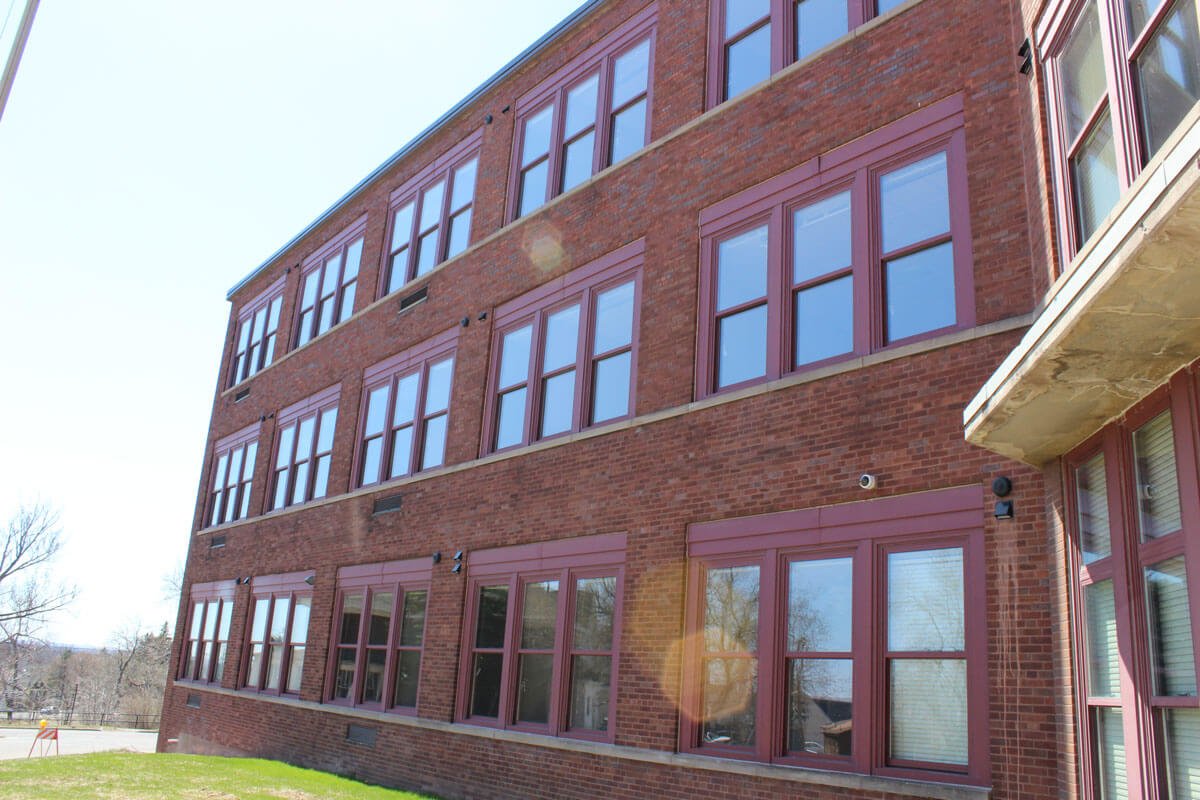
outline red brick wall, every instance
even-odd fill
[[[186,583],[314,569],[316,581],[302,699],[320,702],[338,566],[484,548],[613,531],[629,533],[615,743],[665,752],[676,747],[687,524],[968,484],[1008,474],[1016,483],[1017,520],[999,523],[980,508],[987,539],[991,764],[995,798],[1051,798],[1071,782],[1062,776],[1064,644],[1055,619],[1063,604],[1045,524],[1043,475],[964,444],[960,411],[1021,335],[1015,331],[963,343],[397,487],[224,528],[226,547],[210,550],[206,534],[192,540]],[[659,0],[652,136],[672,137],[540,212],[501,230],[513,121],[503,108],[644,5],[614,0],[478,100],[239,291],[232,311],[358,216],[369,214],[357,310],[372,303],[380,263],[388,192],[493,115],[484,130],[472,241],[496,236],[424,279],[430,299],[398,316],[396,297],[379,304],[251,380],[244,401],[218,388],[209,442],[267,415],[255,477],[251,515],[265,509],[275,411],[338,381],[342,391],[329,494],[347,491],[363,369],[469,317],[459,339],[446,463],[478,458],[491,327],[478,314],[639,237],[646,240],[637,383],[637,414],[684,406],[694,398],[699,210],[955,92],[964,95],[977,315],[980,325],[1031,312],[1046,243],[1030,233],[1028,83],[1017,71],[1015,1],[964,5],[958,0],[928,0],[685,129],[703,112],[707,8],[701,0]],[[179,687],[168,690],[161,741],[178,737],[184,750],[209,746],[267,756],[456,797],[845,797],[844,791],[641,763],[372,722],[380,737],[374,750],[344,743],[346,717]],[[419,705],[421,717],[449,722],[453,716],[465,580],[442,562],[431,585]],[[243,657],[248,589],[239,586],[229,657],[231,666]],[[287,276],[281,330],[290,327],[299,286],[295,269]],[[403,493],[403,511],[371,517],[374,497]],[[868,495],[856,486],[861,472],[876,473],[881,487]],[[211,451],[205,457],[196,521],[200,524]],[[203,694],[201,709],[185,708],[188,691]],[[227,669],[225,687],[234,689],[237,670]],[[220,375],[228,375],[228,341]]]

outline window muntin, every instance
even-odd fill
[[[311,579],[313,573],[293,573],[287,575],[256,577],[252,585],[251,617],[243,685],[246,689],[275,694],[299,694],[301,687],[313,591],[306,579]]]
[[[416,708],[429,586],[429,567],[426,561],[410,560],[341,568],[338,574],[338,593],[330,658],[327,702],[359,707],[414,713]]]
[[[233,609],[234,585],[232,581],[193,585],[191,592],[191,606],[183,654],[177,679],[220,685],[224,674]]]
[[[276,351],[284,282],[279,280],[258,297],[248,302],[239,312],[234,354],[229,383],[231,387],[272,364]]]
[[[332,387],[279,413],[273,471],[271,511],[324,497],[327,492],[336,424],[339,387]]]
[[[357,485],[367,486],[439,466],[444,463],[457,329],[452,329],[366,370],[356,463]]]
[[[632,155],[649,142],[655,8],[650,9],[636,16],[517,102],[517,142],[513,156],[510,217],[514,219],[527,215],[561,193],[574,188],[595,173]]]
[[[249,515],[253,476],[257,458],[260,425],[256,424],[217,442],[214,448],[214,457],[205,523],[209,527],[245,518]]]
[[[570,549],[554,548],[559,554],[550,555],[539,546],[517,546],[472,554],[464,644],[465,657],[460,681],[461,719],[480,724],[576,737],[613,739],[611,720],[617,667],[615,658],[619,621],[624,535],[606,535],[570,540]]]
[[[396,291],[407,283],[426,274],[438,264],[465,251],[469,245],[478,167],[478,155],[481,136],[477,133],[463,141],[392,193],[389,205],[389,232],[383,274],[387,276],[381,283],[381,296]]]
[[[490,380],[491,412],[485,430],[485,451],[501,450],[628,416],[632,413],[636,356],[635,339],[638,315],[642,245],[639,241],[563,277],[551,287],[542,287],[497,309],[493,351],[499,355]]]
[[[905,133],[895,125],[875,131],[856,154],[842,159],[835,150],[701,212],[701,345],[697,370],[701,395],[771,379],[836,359],[865,355],[893,345],[974,324],[974,298],[965,192],[964,144],[956,102],[918,112],[931,122],[924,131]]]

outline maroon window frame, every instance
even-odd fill
[[[1142,92],[1147,83],[1138,64],[1164,36],[1171,34],[1168,24],[1176,12],[1185,7],[1195,15],[1195,0],[1164,2],[1146,20],[1140,31],[1135,29],[1128,0],[1064,0],[1050,5],[1034,28],[1047,81],[1053,192],[1063,265],[1068,264],[1095,232],[1084,224],[1076,160],[1098,128],[1107,124],[1112,143],[1117,194],[1124,194],[1167,138],[1167,130],[1156,130],[1162,121],[1150,119],[1151,105]],[[1061,58],[1072,36],[1092,9],[1097,15],[1106,89],[1077,134],[1070,130],[1068,103]],[[1200,93],[1200,37],[1193,29],[1190,58],[1185,52],[1184,59],[1194,72],[1189,76],[1194,85],[1186,88],[1194,94]],[[1108,208],[1095,212],[1101,219]]]
[[[492,344],[493,360],[488,382],[489,405],[483,431],[483,453],[527,445],[531,442],[630,417],[635,413],[638,332],[640,325],[641,273],[644,256],[644,240],[635,241],[495,309]],[[548,331],[554,314],[579,308],[574,357],[546,366]],[[597,405],[603,399],[596,389],[607,376],[601,374],[607,366],[628,360],[628,396],[623,414],[617,406]],[[608,306],[600,305],[632,287],[630,330],[627,341],[623,331],[617,331],[618,340],[610,342],[610,335],[599,335],[601,317],[608,317]],[[548,382],[559,376],[563,385],[572,373],[569,424],[565,414],[560,414],[554,431],[543,434]],[[506,336],[529,329],[528,366],[509,368],[504,359]],[[516,438],[516,421],[506,427],[501,425],[506,398],[512,396],[514,420],[519,416],[520,436]],[[516,396],[524,391],[523,404]],[[503,443],[499,438],[504,428]]]
[[[189,617],[180,660],[177,680],[219,685],[222,681],[226,664],[230,628],[234,606],[235,581],[226,581],[194,584],[191,588]]]
[[[280,278],[263,292],[243,305],[238,314],[232,366],[228,383],[231,387],[264,369],[273,362],[276,352],[280,316],[284,286],[284,278]]]
[[[839,40],[870,19],[885,14],[900,3],[893,0],[841,0],[845,7],[847,26],[844,33],[810,49],[806,47],[805,38],[798,34],[798,8],[804,0],[739,0],[710,0],[708,44],[708,72],[707,107],[712,108],[727,99],[728,55],[731,47],[764,30],[769,44],[768,69],[762,80],[831,43]],[[727,10],[735,3],[747,9],[739,14],[736,10],[729,19],[735,20],[736,30],[726,30]],[[754,5],[761,6],[762,14],[751,19]]]
[[[936,103],[703,210],[700,215],[701,257],[697,366],[698,396],[703,397],[975,326],[975,300],[961,94]],[[949,231],[937,227],[919,240],[885,253],[881,204],[881,182],[905,169],[944,157]],[[949,245],[952,261],[952,296],[944,299],[946,324],[895,338],[889,332],[888,274],[892,263]],[[812,278],[795,281],[793,214],[848,192],[851,200],[847,224],[851,261]],[[809,361],[798,359],[796,305],[799,292],[833,283],[851,275],[850,317],[846,352]],[[757,229],[767,231],[764,289],[760,295],[725,308],[717,295],[721,246]],[[724,384],[719,370],[721,325],[725,317],[766,306],[762,351],[735,355],[761,357],[762,373]]]
[[[604,534],[570,539],[472,552],[468,567],[467,595],[458,686],[456,721],[557,736],[613,742],[620,643],[626,534]],[[550,657],[548,688],[544,697],[545,722],[517,721],[517,711],[521,680],[519,666],[521,654]],[[599,580],[605,580],[610,603],[611,643],[609,647],[592,647],[576,624],[581,603],[580,582],[594,587]],[[546,582],[558,582],[554,607],[553,642],[529,641],[522,633],[524,588]],[[506,595],[503,619],[492,619],[502,627],[502,646],[476,640],[482,588],[504,587]],[[477,656],[500,657],[500,672],[490,677],[498,687],[495,717],[473,713],[472,700],[475,683],[481,674],[476,668]],[[605,691],[588,707],[585,691],[573,692],[576,677],[586,680],[583,660],[587,658],[602,660],[608,658],[609,680]],[[602,681],[591,681],[593,690],[601,689]]]
[[[340,390],[340,383],[282,410],[277,415],[271,486],[271,511],[321,498],[327,494]]]
[[[312,572],[297,572],[277,575],[254,577],[251,583],[251,600],[242,675],[242,689],[267,694],[299,694],[301,687],[312,601],[312,582],[316,575]]]
[[[507,218],[510,222],[535,210],[597,172],[639,150],[650,141],[657,3],[651,4],[515,102],[516,125],[508,191],[509,203]],[[614,81],[617,62],[628,53],[640,56],[642,47],[646,47],[646,84],[631,93],[619,91]],[[579,100],[595,93],[595,115],[568,113],[568,99],[577,88]],[[526,147],[526,133],[532,120],[548,131],[545,149],[531,139]],[[642,141],[634,148],[618,135],[618,129],[632,136],[639,112],[644,118]],[[591,136],[592,159],[581,156],[575,167],[567,165],[573,152],[582,153],[582,145]],[[526,182],[529,186],[530,202],[523,202]],[[626,119],[635,123],[632,128],[621,128]],[[595,79],[594,92],[585,86]],[[580,122],[568,122],[568,116]]]
[[[296,337],[294,347],[299,348],[321,335],[353,314],[359,270],[361,262],[367,218],[363,216],[312,254],[302,263],[296,317]]]
[[[262,423],[256,423],[217,441],[215,445],[205,519],[205,528],[249,517],[253,475],[257,460],[258,442]]]
[[[680,752],[898,778],[986,785],[990,782],[984,537],[981,486],[970,486],[849,504],[689,525],[688,530],[688,571]],[[966,764],[935,763],[891,757],[890,676],[898,659],[965,660],[966,737],[961,746],[966,755]],[[889,650],[889,560],[892,555],[955,550],[961,553],[964,638],[962,649],[902,651]],[[849,755],[813,753],[788,745],[788,663],[797,658],[852,660],[852,710]],[[789,564],[829,559],[852,559],[852,629],[849,650],[792,651],[787,644]],[[706,631],[706,578],[711,570],[721,571],[748,566],[758,570],[753,641],[731,649],[712,648],[712,633]],[[703,664],[712,657],[757,660],[756,669],[730,670],[741,701],[722,699],[707,707],[716,714],[749,714],[754,722],[754,743],[738,744],[735,737],[705,736]]]
[[[444,465],[449,427],[449,411],[459,325],[365,370],[355,459],[354,486],[369,486]],[[401,398],[407,402],[398,408]]]
[[[415,715],[421,680],[420,672],[431,575],[429,559],[411,559],[384,563],[339,568],[337,596],[328,659],[325,703]],[[389,616],[383,627],[374,626],[370,612],[376,597],[390,597],[386,605]],[[358,618],[351,627],[346,610],[347,597],[359,599]]]
[[[461,253],[469,247],[482,131],[478,131],[465,139],[392,192],[389,201],[385,252],[380,274],[385,277],[379,283],[378,296],[382,297],[425,275],[437,265]]]
[[[1192,365],[1063,458],[1070,568],[1076,680],[1077,723],[1081,744],[1082,794],[1099,797],[1102,785],[1100,714],[1113,714],[1120,723],[1129,796],[1168,797],[1170,739],[1168,721],[1171,714],[1191,714],[1193,731],[1200,727],[1200,700],[1195,689],[1196,667],[1200,662],[1200,536],[1200,438],[1200,388],[1196,363]],[[1152,641],[1160,623],[1150,612],[1153,594],[1148,577],[1160,564],[1179,561],[1185,570],[1184,581],[1173,575],[1171,582],[1184,587],[1191,648],[1174,652],[1174,665],[1160,665]],[[1088,595],[1107,584],[1111,603],[1105,605],[1115,632],[1106,644],[1112,668],[1105,670],[1097,656],[1105,644],[1088,641],[1092,631]],[[1135,438],[1154,427],[1161,429],[1164,418],[1169,420],[1174,461],[1156,472],[1135,446]],[[1155,502],[1176,506],[1168,524],[1153,533],[1146,530],[1148,517],[1155,515]],[[1191,688],[1179,689],[1157,685],[1171,674],[1187,682],[1186,667],[1190,667]]]

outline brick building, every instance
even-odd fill
[[[1007,0],[968,4],[953,0],[593,0],[407,145],[233,289],[159,748],[261,755],[453,798],[982,798],[1191,797],[1200,790],[1200,731],[1185,561],[1200,542],[1182,531],[1197,523],[1197,293],[1187,291],[1197,156],[1195,0]]]

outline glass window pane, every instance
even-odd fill
[[[546,190],[549,172],[549,160],[540,162],[537,166],[531,167],[523,172],[521,180],[520,200],[518,216],[525,216],[543,205],[546,201]]]
[[[957,321],[953,248],[951,241],[884,263],[887,316],[887,338],[890,342],[953,325]]]
[[[242,473],[242,481],[248,481],[252,479],[257,452],[257,442],[251,442],[246,448],[246,455]]]
[[[344,320],[348,318],[352,315],[356,289],[356,282],[352,282],[344,286],[341,307],[340,305],[339,319]]]
[[[304,419],[300,424],[298,429],[295,461],[302,461],[308,459],[312,452],[313,436],[316,420],[315,416]]]
[[[850,268],[852,260],[851,195],[847,191],[796,210],[793,215],[794,248],[793,253],[793,281],[798,284],[838,270]]]
[[[853,560],[849,558],[811,560],[790,563],[788,574],[787,649],[794,652],[849,652],[852,648],[852,620]]]
[[[227,601],[222,604],[220,621],[218,626],[217,639],[223,641],[228,639],[231,624],[232,612],[232,601]]]
[[[965,648],[964,615],[963,556],[961,548],[944,549],[894,553],[888,555],[888,649],[894,652],[939,651],[961,651]]]
[[[393,445],[390,477],[396,477],[407,474],[410,468],[413,427],[409,425],[396,431],[393,436]]]
[[[549,151],[554,107],[550,105],[543,110],[527,119],[524,124],[521,166],[526,166]],[[544,189],[544,179],[542,184]]]
[[[522,626],[521,649],[552,649],[555,643],[558,590],[558,581],[543,581],[525,585],[522,615]]]
[[[553,654],[521,654],[519,658],[519,671],[516,716],[518,722],[547,724],[549,717],[550,694],[553,670]]]
[[[407,247],[399,252],[391,259],[391,267],[388,285],[388,292],[391,293],[403,286],[407,279],[406,269],[409,250]]]
[[[332,448],[336,422],[337,412],[336,408],[324,410],[321,414],[317,452],[322,453],[329,452]]]
[[[473,211],[469,208],[454,216],[450,221],[446,258],[451,258],[465,251],[469,245],[470,228]]]
[[[257,688],[260,683],[263,658],[263,644],[252,645],[247,667],[246,686]]]
[[[611,107],[615,110],[646,91],[648,85],[650,44],[648,38],[617,58],[614,63],[612,103]]]
[[[450,388],[453,369],[453,358],[448,358],[431,366],[429,370],[424,413],[428,415],[443,411],[448,408],[450,396]]]
[[[401,646],[422,646],[427,599],[427,590],[405,592],[402,625],[399,642]]]
[[[1120,696],[1119,677],[1120,666],[1117,645],[1117,629],[1113,588],[1113,582],[1109,578],[1083,587],[1084,598],[1088,673],[1088,691],[1090,696],[1116,698]]]
[[[726,0],[725,7],[725,37],[735,34],[754,22],[768,15],[770,11],[770,0]]]
[[[766,375],[767,308],[765,304],[722,318],[718,323],[718,343],[717,386],[723,387]]]
[[[406,650],[397,652],[397,665],[395,690],[393,704],[398,707],[416,708],[417,702],[417,695],[421,652],[417,650]]]
[[[339,643],[345,645],[356,645],[358,640],[359,628],[363,603],[363,594],[349,594],[344,597]]]
[[[195,602],[192,610],[191,631],[190,638],[195,639],[201,638],[201,633],[203,622],[203,618],[206,605],[203,601]]]
[[[423,232],[438,224],[441,217],[445,188],[445,181],[441,181],[424,191],[421,201],[421,213],[419,225],[419,231]]]
[[[450,210],[456,211],[471,203],[473,199],[476,180],[478,159],[476,158],[457,168],[453,176],[453,186]]]
[[[314,269],[305,276],[304,287],[302,295],[302,309],[310,308],[314,306],[316,302],[320,276],[320,269]]]
[[[967,699],[967,678],[966,661],[961,659],[899,659],[890,661],[889,690],[889,755],[891,759],[966,765],[968,756]]]
[[[294,599],[293,616],[290,640],[293,644],[302,644],[306,642],[308,624],[310,615],[311,597],[302,597]]]
[[[1160,696],[1196,696],[1197,689],[1186,574],[1184,560],[1181,555],[1145,569],[1145,579],[1147,610],[1150,645],[1154,668],[1154,692]]]
[[[587,180],[592,173],[594,154],[595,132],[590,132],[565,146],[564,161],[561,191],[565,192]]]
[[[611,678],[611,656],[587,655],[573,657],[571,661],[570,728],[605,732],[608,728]]]
[[[291,603],[290,598],[286,597],[276,597],[274,604],[270,632],[270,641],[277,643],[286,642],[287,620]]]
[[[371,390],[368,396],[368,407],[364,430],[366,436],[377,435],[383,431],[386,415],[387,405],[390,387],[385,385]]]
[[[366,484],[373,483],[380,480],[379,471],[381,464],[383,437],[377,437],[368,441],[365,447],[361,483]]]
[[[1120,708],[1095,708],[1095,732],[1094,753],[1096,761],[1098,800],[1124,800],[1129,797],[1128,790],[1127,764],[1125,754],[1122,713]]]
[[[500,449],[511,446],[521,444],[524,438],[524,423],[526,390],[524,387],[504,394],[500,397],[495,449]]]
[[[574,632],[572,646],[574,650],[595,651],[611,651],[613,643],[614,619],[616,600],[616,577],[611,577],[577,579],[576,587],[574,622]]]
[[[207,603],[207,609],[205,615],[204,633],[202,638],[211,641],[215,638],[216,628],[219,612],[219,600],[212,600]]]
[[[1116,154],[1110,117],[1107,111],[1100,119],[1072,162],[1076,195],[1076,205],[1082,239],[1086,240],[1095,232],[1119,200],[1120,190],[1116,164]]]
[[[704,661],[702,696],[701,744],[744,746],[753,746],[755,742],[757,687],[757,658],[709,658]]]
[[[439,235],[438,228],[418,239],[415,271],[415,276],[423,275],[432,269],[438,262],[437,248]]]
[[[316,472],[313,487],[313,499],[319,499],[327,495],[329,473],[331,462],[331,458],[328,454],[318,458],[316,462]]]
[[[472,679],[472,692],[470,714],[476,716],[497,718],[499,710],[499,700],[504,656],[500,653],[475,653],[474,658],[474,665]]]
[[[631,377],[631,353],[628,351],[596,362],[595,371],[593,410],[591,421],[593,424],[623,416],[629,413],[629,401]]]
[[[415,206],[415,202],[410,202],[397,210],[393,218],[392,245],[392,252],[410,244],[412,233],[412,224]]]
[[[723,241],[718,245],[717,312],[766,296],[767,287],[768,227],[764,226]]]
[[[882,245],[884,253],[889,253],[912,244],[949,232],[950,226],[946,152],[941,152],[882,176],[880,182]]]
[[[849,29],[848,8],[846,0],[801,0],[796,5],[796,58],[801,59],[814,52],[847,33]]]
[[[705,591],[705,629],[704,633],[705,649],[710,652],[725,653],[741,652],[752,653],[757,651],[759,600],[759,566],[738,566],[712,569],[708,570]]]
[[[1171,800],[1195,800],[1200,797],[1200,709],[1166,709],[1164,713],[1164,731],[1166,742],[1166,775]]]
[[[1131,40],[1137,39],[1154,13],[1164,4],[1167,0],[1126,0],[1129,14]]]
[[[596,306],[596,317],[593,356],[616,348],[628,345],[632,342],[633,312],[635,285],[632,281],[600,293],[597,297]]]
[[[572,369],[545,380],[543,387],[543,406],[541,420],[540,436],[544,437],[571,430],[573,421],[575,385],[575,370]]]
[[[345,265],[342,276],[342,283],[347,284],[358,275],[364,239],[360,238],[355,241],[347,248],[346,253]]]
[[[647,103],[645,98],[615,115],[612,120],[612,137],[609,163],[615,164],[641,149],[646,141],[646,125]]]
[[[388,644],[388,638],[393,600],[393,595],[389,592],[374,592],[371,599],[371,607],[366,641],[368,645],[379,646]]]
[[[1111,540],[1105,472],[1105,460],[1103,454],[1098,454],[1076,471],[1076,494],[1079,518],[1080,545],[1085,564],[1111,555]]]
[[[445,445],[448,415],[442,415],[428,419],[425,424],[425,435],[422,450],[422,456],[421,469],[429,469],[443,464],[445,457]]]
[[[811,754],[851,755],[852,723],[852,661],[833,659],[790,659],[788,674],[788,747],[791,752]]]
[[[1068,144],[1078,137],[1107,90],[1106,77],[1097,4],[1093,0],[1087,4],[1067,42],[1059,59],[1063,98],[1066,112],[1065,129]]]
[[[298,693],[301,687],[303,670],[304,659],[306,648],[303,646],[293,647],[291,653],[287,680],[284,690],[290,693]]]
[[[216,646],[216,653],[213,668],[211,682],[218,684],[222,682],[225,663],[226,663],[228,645],[224,641]]]
[[[1181,529],[1181,515],[1173,436],[1173,428],[1170,412],[1164,412],[1134,432],[1133,441],[1139,521],[1144,542]]]
[[[283,645],[275,645],[267,648],[267,675],[265,680],[264,687],[269,690],[276,690],[279,688],[282,671],[282,663]]]
[[[338,254],[327,259],[325,263],[321,288],[321,296],[327,296],[333,294],[336,290],[339,280],[339,274],[341,266],[342,254]]]
[[[223,453],[218,459],[217,465],[214,474],[214,478],[213,485],[215,491],[225,486],[228,461],[228,453]]]
[[[768,23],[727,47],[726,57],[725,98],[732,98],[769,77],[770,73],[770,24]]]
[[[244,450],[240,447],[230,452],[230,460],[226,484],[229,489],[236,486],[240,479],[241,467],[241,460]]]
[[[877,0],[876,5],[876,11],[877,15],[882,15],[904,3],[907,0]]]
[[[794,362],[796,367],[828,358],[853,352],[853,277],[847,276],[796,292],[795,301],[795,327],[796,333]]]
[[[366,654],[366,660],[363,678],[362,703],[380,703],[382,698],[386,660],[386,650],[368,650]]]
[[[270,603],[269,598],[261,598],[255,600],[251,639],[254,641],[264,641],[266,636],[266,629]]]
[[[503,337],[500,372],[497,387],[503,389],[518,383],[523,383],[528,377],[530,350],[532,338],[532,326],[528,325],[507,333]]]
[[[334,699],[348,699],[353,685],[356,659],[356,651],[352,648],[339,648],[337,652],[337,670],[335,678]]]
[[[475,646],[479,648],[504,648],[504,637],[507,612],[508,585],[480,587]]]
[[[550,315],[547,319],[542,373],[551,372],[576,362],[578,354],[577,348],[579,329],[580,306],[576,304]]]
[[[593,75],[573,88],[568,92],[566,106],[566,116],[564,124],[564,139],[569,139],[595,124],[598,106],[598,93],[599,77],[597,73]]]
[[[416,401],[419,385],[419,373],[413,373],[398,379],[396,387],[396,401],[393,416],[393,428],[413,421],[416,409]]]

